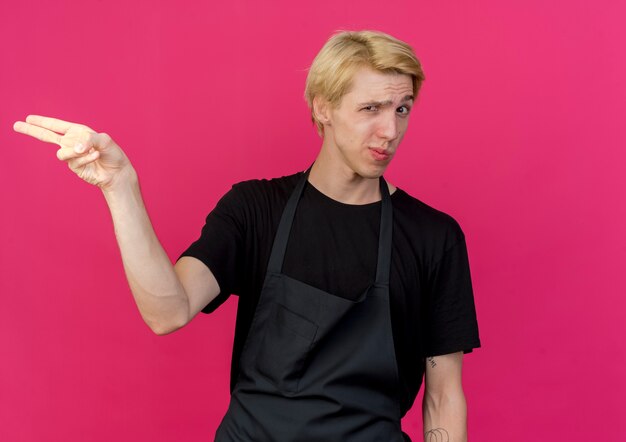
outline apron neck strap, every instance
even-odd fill
[[[389,286],[389,280],[392,245],[392,225],[393,221],[391,201],[387,184],[382,175],[379,178],[381,197],[381,215],[376,276],[376,284]],[[277,233],[273,244],[267,271],[278,274],[282,272],[282,267],[290,232],[298,203],[301,196],[313,163],[303,174],[291,195],[282,214]]]

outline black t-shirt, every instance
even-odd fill
[[[390,306],[394,342],[402,390],[402,416],[411,408],[422,382],[426,357],[462,351],[467,353],[480,346],[479,334],[464,233],[454,218],[429,206],[397,187],[390,197],[393,208],[393,237],[390,282]],[[179,256],[192,256],[205,263],[217,279],[222,293],[201,311],[211,313],[233,293],[239,296],[231,370],[231,392],[238,375],[240,356],[261,291],[273,242],[284,207],[303,172],[271,179],[253,179],[234,184],[208,215],[200,237]],[[341,203],[323,194],[307,181],[297,208],[287,247],[282,272],[289,276],[338,296],[354,299],[375,281],[381,202],[358,205]]]

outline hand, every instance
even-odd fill
[[[105,133],[97,133],[87,126],[80,124],[37,115],[27,115],[26,122],[18,121],[14,123],[13,130],[31,136],[45,142],[56,144],[60,146],[56,153],[58,159],[67,162],[69,168],[85,181],[99,187],[103,190],[110,190],[124,180],[133,176],[135,172],[129,160],[120,147]]]

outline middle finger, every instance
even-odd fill
[[[14,130],[20,133],[31,136],[45,142],[56,144],[60,145],[62,136],[54,132],[22,121],[18,121],[13,125]]]

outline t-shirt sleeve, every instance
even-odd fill
[[[202,313],[211,313],[227,300],[230,294],[239,294],[243,251],[246,214],[245,201],[241,193],[239,183],[237,183],[225,194],[220,199],[213,210],[207,215],[199,237],[178,257],[177,261],[184,256],[191,256],[203,262],[211,271],[219,284],[220,290],[219,295],[202,309]]]
[[[470,353],[473,349],[481,346],[480,342],[470,270],[467,249],[464,235],[461,233],[453,244],[433,266],[430,277],[430,289],[426,319],[426,339],[425,344],[426,356],[433,356],[458,352]]]

